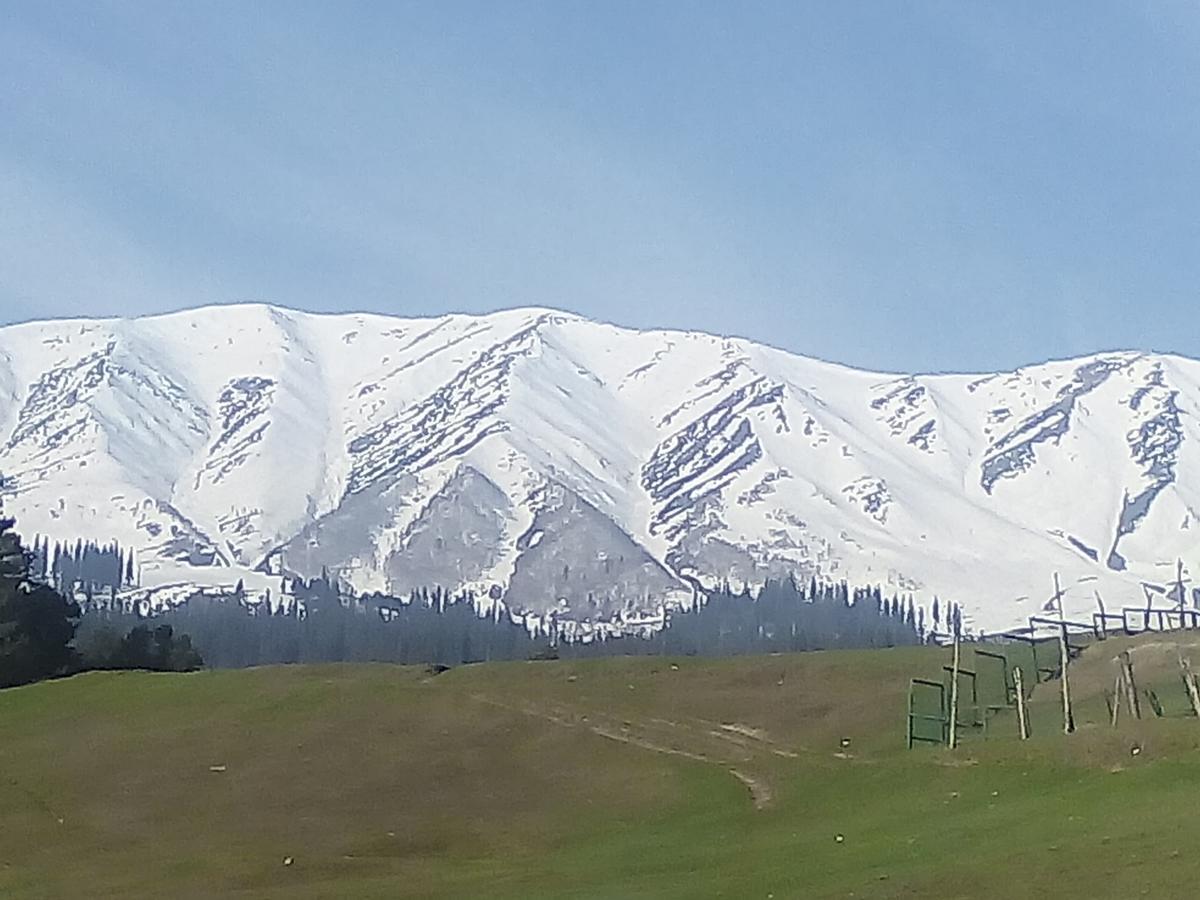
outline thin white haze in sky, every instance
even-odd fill
[[[0,8],[0,318],[137,314],[212,303],[260,300],[308,309],[426,315],[524,305],[553,306],[635,327],[665,326],[736,334],[849,364],[900,370],[983,370],[1122,346],[1200,355],[1196,312],[1200,193],[1200,16],[1190,4],[736,3],[46,3],[17,0]]]

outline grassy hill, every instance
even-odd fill
[[[1089,649],[1074,670],[1080,732],[1065,738],[1054,728],[1058,684],[1043,684],[1034,697],[1035,740],[1019,743],[1012,719],[996,719],[986,740],[972,734],[958,751],[904,748],[905,693],[911,675],[937,677],[949,651],[925,648],[712,660],[651,658],[465,666],[434,677],[422,669],[376,665],[274,668],[175,675],[106,672],[0,692],[0,896],[9,897],[668,897],[1191,897],[1200,893],[1200,869],[1193,831],[1200,776],[1200,721],[1182,718],[1149,719],[1110,730],[1102,693],[1111,683],[1115,639]],[[1159,636],[1134,643],[1137,665],[1170,692],[1172,644]]]

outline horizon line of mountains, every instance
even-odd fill
[[[25,533],[127,548],[138,556],[140,588],[157,603],[174,603],[188,588],[243,583],[253,592],[328,570],[353,591],[401,595],[433,583],[529,614],[595,619],[690,603],[697,592],[756,584],[785,575],[881,584],[887,591],[959,602],[969,627],[999,631],[1039,612],[1059,572],[1067,614],[1089,615],[1099,594],[1110,606],[1144,604],[1144,591],[1167,595],[1178,559],[1194,557],[1200,493],[1200,362],[1173,355],[1114,352],[993,374],[911,376],[863,372],[738,339],[675,331],[634,331],[540,308],[415,320],[363,314],[321,316],[261,305],[213,307],[142,319],[33,322],[0,329],[0,461],[5,509]]]

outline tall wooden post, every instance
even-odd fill
[[[1178,602],[1179,624],[1180,629],[1185,628],[1185,598],[1182,580],[1182,573],[1183,565],[1181,559],[1177,559],[1177,576],[1175,584],[1175,588],[1178,596]]]
[[[1020,739],[1027,740],[1029,736],[1029,727],[1024,692],[1022,671],[1020,667],[1014,667],[1013,671]]]
[[[1184,572],[1184,567],[1182,559],[1177,559],[1177,572],[1176,589],[1178,593],[1179,601],[1180,627],[1182,629],[1188,627],[1185,623],[1185,618],[1188,614]],[[1195,624],[1195,613],[1193,612],[1191,616],[1192,623]]]
[[[1058,608],[1060,623],[1059,635],[1061,670],[1061,680],[1064,734],[1070,734],[1075,730],[1071,701],[1068,672],[1069,666],[1069,647],[1063,607],[1063,592],[1060,585],[1059,577],[1056,572],[1054,578],[1056,604]]]
[[[960,634],[956,628],[954,634],[953,652],[951,672],[951,691],[949,715],[949,729],[948,746],[953,749],[957,746],[958,691],[960,659]]]

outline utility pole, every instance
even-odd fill
[[[1059,638],[1061,666],[1061,676],[1064,734],[1071,734],[1075,729],[1071,701],[1068,675],[1069,661],[1069,647],[1063,605],[1063,592],[1060,584],[1058,572],[1054,574],[1055,599],[1060,619]]]

